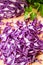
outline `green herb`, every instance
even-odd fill
[[[40,13],[43,18],[43,4],[41,4],[39,10]]]
[[[36,6],[37,11],[39,11],[41,16],[43,17],[43,4],[38,3],[34,3],[35,8]]]
[[[25,19],[29,18],[28,17],[28,13],[29,12],[25,11],[24,16]]]
[[[39,11],[40,13],[40,14],[43,18],[43,0],[27,0],[27,4],[28,3],[33,7],[31,8],[36,8],[38,13]]]
[[[28,10],[28,12],[32,12],[32,6],[30,6]]]
[[[27,2],[32,3],[36,2],[41,3],[43,3],[43,0],[27,0]]]
[[[31,7],[26,7],[25,9],[24,18],[27,19],[28,17],[28,15],[31,11],[32,13],[32,7],[30,6]]]
[[[36,16],[36,13],[32,12],[30,15],[30,19],[33,20],[35,17],[36,19],[37,14]]]
[[[25,9],[25,13],[27,11],[28,13],[28,9],[30,8],[26,7]]]
[[[31,3],[31,0],[27,0],[27,2]]]
[[[34,6],[37,10],[38,12],[40,5],[40,3],[36,2],[35,1]]]
[[[26,7],[25,10],[25,11],[30,12],[32,11],[32,6],[28,6],[30,7]]]

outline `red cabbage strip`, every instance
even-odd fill
[[[5,63],[8,65],[26,65],[27,63],[31,63],[35,61],[36,59],[36,57],[39,52],[43,52],[43,41],[38,38],[38,33],[40,32],[40,35],[42,30],[43,32],[43,30],[40,29],[42,29],[43,27],[43,26],[39,21],[35,19],[32,23],[27,25],[25,22],[21,22],[17,21],[16,25],[17,27],[16,29],[14,24],[14,29],[11,29],[13,28],[9,25],[6,25],[6,26],[3,32],[0,36],[1,41],[0,42],[0,48],[1,54],[0,55],[0,59],[3,59],[4,60],[4,64]],[[38,22],[38,26],[36,26],[37,24]],[[39,30],[38,32],[39,29],[40,31]]]
[[[28,5],[24,2],[20,1],[20,2],[16,0],[13,1],[15,2],[13,2],[10,0],[1,0],[0,3],[0,19],[7,18],[11,18],[15,16],[19,16],[23,14],[24,10],[24,6],[26,6]]]

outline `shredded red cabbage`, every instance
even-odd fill
[[[16,25],[14,24],[14,29],[11,28],[13,27],[6,25],[5,29],[4,29],[2,34],[0,36],[0,53],[1,51],[0,55],[0,59],[3,59],[4,60],[4,64],[5,63],[8,65],[26,65],[28,63],[34,62],[36,59],[36,57],[39,52],[43,52],[43,40],[40,40],[38,37],[39,32],[41,35],[41,32],[43,32],[42,27],[43,29],[43,26],[39,21],[35,19],[32,23],[27,25],[25,22],[21,22],[17,21]],[[38,26],[37,24],[38,22]],[[16,29],[15,27],[16,26]],[[39,30],[40,30],[41,31],[39,31]]]
[[[19,16],[23,14],[24,10],[24,6],[28,6],[27,5],[26,3],[19,0],[1,0],[0,3],[0,19],[6,18],[10,18],[15,16]]]

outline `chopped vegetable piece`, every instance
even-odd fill
[[[7,18],[11,18],[15,16],[17,17],[23,14],[24,12],[24,5],[26,8],[27,4],[26,3],[21,1],[19,3],[19,0],[11,1],[13,0],[1,0],[0,3],[0,19]]]
[[[40,35],[42,31],[43,33],[42,27],[43,29],[43,26],[40,21],[39,21],[36,19],[34,19],[32,23],[28,24],[27,25],[25,21],[21,22],[19,21],[18,20],[16,24],[17,28],[13,28],[12,30],[12,27],[10,25],[6,25],[6,26],[3,31],[0,35],[0,40],[1,38],[0,45],[0,50],[1,54],[0,55],[0,59],[4,60],[4,63],[7,65],[26,65],[27,63],[31,63],[35,61],[36,59],[36,57],[39,52],[43,52],[43,40],[39,39],[38,35],[39,35],[40,32]],[[9,22],[9,24],[10,24],[10,23]],[[14,23],[14,25],[15,25],[15,24]],[[13,27],[14,27],[14,26],[13,25]],[[40,30],[41,31],[39,31],[39,30]]]

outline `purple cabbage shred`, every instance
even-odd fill
[[[24,10],[24,6],[25,7],[28,5],[23,1],[22,3],[22,0],[1,0],[0,3],[0,19],[7,18],[17,17],[23,14]]]
[[[17,21],[16,26],[17,27],[16,29],[14,24],[14,29],[11,28],[13,27],[6,25],[5,29],[4,29],[2,34],[0,34],[0,53],[1,51],[0,55],[0,59],[4,60],[4,63],[8,65],[26,65],[27,63],[31,63],[35,61],[36,59],[36,57],[39,52],[43,52],[43,40],[40,40],[38,37],[39,32],[41,35],[41,32],[43,32],[42,27],[43,29],[43,25],[40,23],[41,22],[35,19],[33,22],[27,25],[26,22],[21,22]],[[38,25],[38,26],[35,25],[39,24]],[[41,31],[39,31],[39,30],[40,30]]]

